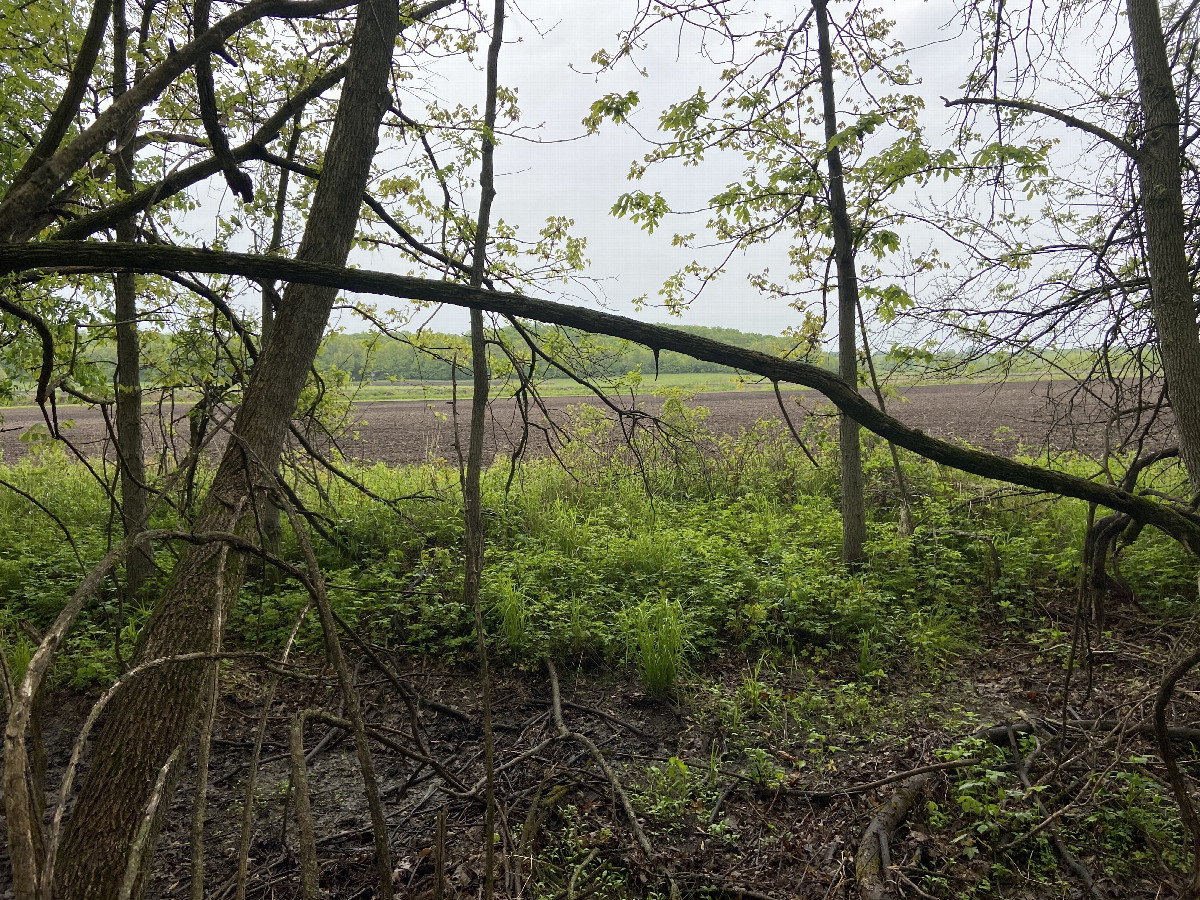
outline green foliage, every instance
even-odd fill
[[[585,892],[602,900],[628,900],[646,895],[642,885],[632,872],[605,859],[600,853],[611,849],[616,842],[609,828],[595,829],[574,804],[564,804],[556,808],[552,817],[539,828],[527,822],[515,829],[521,842],[534,851],[530,859],[529,897],[542,900],[565,896],[572,875],[578,873],[578,883],[587,885]]]
[[[979,764],[954,771],[948,808],[929,803],[926,810],[931,826],[950,830],[960,858],[951,861],[961,870],[976,869],[974,877],[956,872],[965,882],[977,881],[982,891],[1003,890],[1003,882],[1016,871],[1050,880],[1059,867],[1037,801],[1054,802],[1050,785],[1035,783],[1031,789],[1024,788],[1012,766],[1012,751],[978,738],[967,738],[940,754],[946,759],[977,759]],[[1150,758],[1133,756],[1105,770],[1088,771],[1083,777],[1084,787],[1077,804],[1070,804],[1055,822],[1057,833],[1072,853],[1096,857],[1098,865],[1112,877],[1148,869],[1157,870],[1164,866],[1180,874],[1188,868],[1181,852],[1182,828],[1165,786],[1145,770]],[[1023,758],[1033,759],[1034,737],[1022,736],[1017,747]],[[986,871],[978,870],[984,859],[989,861]]]
[[[1024,631],[1045,660],[1065,659],[1069,637],[1037,612],[1047,593],[1074,589],[1087,510],[1081,502],[1035,502],[903,456],[918,523],[911,537],[897,535],[894,478],[886,446],[867,441],[866,466],[871,519],[867,563],[853,572],[841,565],[835,446],[817,429],[804,434],[819,463],[814,468],[779,423],[762,423],[735,437],[715,438],[705,431],[705,413],[676,391],[663,398],[664,431],[639,435],[631,448],[611,442],[613,424],[592,406],[576,409],[562,461],[530,461],[517,468],[510,491],[504,459],[486,473],[483,486],[488,538],[483,584],[485,622],[498,663],[537,669],[543,658],[623,669],[651,695],[683,702],[718,735],[708,760],[678,755],[651,765],[630,784],[633,801],[656,829],[696,832],[734,850],[746,840],[734,818],[703,825],[731,770],[761,793],[828,778],[847,752],[891,741],[933,701],[897,700],[893,684],[954,684],[952,669],[972,648],[982,620],[999,618]],[[317,547],[335,609],[355,627],[394,652],[449,665],[474,656],[473,614],[462,602],[462,512],[457,469],[445,466],[364,466],[340,462],[388,504],[372,501],[326,472],[299,490],[339,539]],[[73,534],[80,561],[46,513],[0,485],[0,511],[6,523],[0,562],[0,651],[17,678],[33,652],[21,622],[44,629],[109,542],[108,499],[87,472],[50,446],[1,471],[4,480],[40,498]],[[1045,832],[1028,835],[1044,817],[1013,771],[1007,749],[965,740],[946,755],[980,762],[950,775],[950,791],[924,808],[948,856],[945,866],[919,883],[930,894],[945,895],[949,884],[970,885],[977,896],[1004,891],[1016,876],[1052,880],[1058,869]],[[1143,761],[1081,774],[1080,803],[1056,821],[1061,836],[1077,852],[1099,854],[1105,871],[1114,874],[1186,868],[1174,802]],[[600,897],[642,896],[628,873],[593,852],[612,843],[559,798],[535,827],[530,896],[556,896],[581,865]],[[56,661],[52,683],[89,691],[112,682],[119,670],[116,638],[126,660],[150,612],[119,603],[108,584],[81,617]],[[235,602],[226,644],[267,650],[282,646],[308,596],[293,584],[270,590],[252,578]],[[1189,590],[1195,564],[1170,542],[1148,532],[1121,554],[1122,572],[1151,603],[1171,609]],[[311,614],[300,629],[298,653],[317,655],[323,650],[319,627]],[[1094,463],[1067,457],[1060,464],[1078,474],[1094,474]],[[299,559],[293,535],[285,528],[283,554]],[[993,575],[993,547],[1002,576]]]
[[[786,775],[775,763],[771,757],[763,748],[752,748],[746,752],[746,759],[748,766],[748,773],[752,782],[762,789],[769,790],[775,789],[785,783]]]
[[[811,465],[780,423],[762,423],[736,436],[715,438],[704,429],[705,413],[676,392],[664,398],[662,432],[640,429],[632,449],[610,442],[612,423],[591,405],[578,408],[561,457],[569,471],[548,460],[521,465],[508,492],[508,464],[501,460],[483,479],[489,541],[482,588],[486,620],[496,652],[510,665],[534,668],[544,658],[629,667],[653,695],[677,694],[697,662],[734,651],[762,659],[844,654],[852,686],[830,701],[798,693],[785,703],[757,668],[729,721],[808,722],[829,714],[842,723],[871,721],[874,688],[899,671],[934,681],[971,647],[979,619],[998,616],[1020,624],[1043,592],[1074,587],[1087,508],[1073,501],[1038,503],[994,493],[984,484],[903,456],[919,523],[911,538],[896,535],[894,477],[886,447],[868,443],[866,462],[871,513],[868,563],[854,572],[841,565],[835,446],[817,429],[805,435],[820,465]],[[471,654],[473,618],[462,602],[461,505],[456,469],[434,465],[393,468],[341,463],[389,504],[371,501],[327,472],[302,490],[307,502],[327,517],[342,547],[318,546],[336,609],[383,644],[449,661]],[[17,494],[0,487],[0,511],[8,524],[0,557],[0,627],[16,635],[20,619],[45,629],[88,567],[109,545],[109,506],[104,494],[84,470],[51,449],[5,469],[4,478],[44,501],[72,532],[81,561],[53,522]],[[129,652],[149,610],[120,604],[107,585],[85,614],[60,658],[58,678],[83,686],[106,682],[117,670],[113,631],[120,628],[120,647]],[[1148,532],[1122,555],[1122,573],[1154,604],[1186,597],[1194,565],[1168,541]],[[270,593],[251,580],[234,606],[231,635],[263,647],[280,647],[307,597],[293,585]],[[320,633],[311,617],[300,632],[301,649],[320,650]],[[1000,560],[1001,578],[992,577],[992,546]],[[973,493],[983,498],[966,509],[961,498]],[[1067,460],[1077,473],[1087,473],[1087,462]],[[297,554],[285,528],[285,554]]]
[[[911,611],[905,630],[905,638],[914,664],[921,670],[928,673],[938,672],[970,648],[970,642],[964,631],[963,624],[956,614],[942,606],[936,606],[931,609],[918,608]]]
[[[644,783],[631,795],[642,812],[658,819],[673,822],[681,819],[693,796],[693,774],[688,765],[680,758],[672,756],[663,764],[653,764],[647,768]]]
[[[635,109],[639,102],[639,95],[634,91],[630,91],[624,94],[609,93],[592,104],[588,115],[581,121],[590,133],[595,133],[606,118],[611,120],[618,125],[626,122],[631,112]]]

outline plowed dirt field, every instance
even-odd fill
[[[903,388],[888,409],[906,423],[937,437],[962,440],[1002,452],[1013,452],[1019,442],[1032,449],[1050,448],[1096,451],[1104,446],[1103,417],[1083,405],[1067,411],[1068,386],[1065,382],[1042,381],[988,385],[968,384],[926,385]],[[372,401],[355,405],[351,420],[357,423],[339,443],[348,458],[391,463],[408,463],[454,457],[452,405],[449,401]],[[716,434],[733,434],[761,419],[780,419],[779,406],[769,390],[699,394],[692,404],[710,409],[709,427]],[[0,460],[14,463],[38,443],[29,439],[29,428],[44,424],[39,409],[26,407],[0,410]],[[79,407],[60,407],[59,418],[73,423],[65,433],[84,456],[99,457],[109,449],[103,415],[97,410]],[[522,429],[518,407],[510,399],[493,403],[487,446],[488,455],[510,452],[520,439]],[[189,432],[186,408],[176,407],[173,414],[160,416],[156,407],[146,407],[149,443],[161,449],[165,435],[173,430],[181,452]],[[798,426],[805,415],[828,415],[833,408],[816,393],[796,391],[783,393],[792,419]],[[545,400],[548,417],[561,424],[568,420],[570,407],[583,403],[599,404],[593,397],[558,397]],[[546,454],[545,418],[539,410],[531,417],[530,454]],[[649,395],[638,399],[647,413],[658,412],[663,400]],[[469,410],[462,403],[459,419],[465,431]]]

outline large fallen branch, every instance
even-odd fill
[[[749,372],[776,382],[794,383],[815,389],[869,430],[920,456],[972,474],[1095,503],[1128,514],[1132,519],[1161,529],[1200,555],[1200,519],[1191,513],[1109,485],[1031,465],[937,439],[878,410],[851,385],[818,366],[772,356],[662,326],[586,308],[441,281],[299,262],[281,258],[163,246],[91,242],[45,242],[34,244],[0,244],[0,273],[133,270],[143,272],[186,271],[311,284],[417,301],[443,303],[539,321],[627,339],[658,351],[667,350]]]
[[[884,900],[889,896],[888,883],[890,864],[889,842],[891,834],[905,818],[915,799],[932,776],[930,771],[907,778],[879,810],[873,818],[860,843],[855,866],[859,895],[864,900]]]

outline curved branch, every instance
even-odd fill
[[[221,168],[229,188],[247,204],[253,201],[253,182],[248,174],[239,169],[232,155],[228,139],[221,127],[217,105],[214,78],[210,54],[202,54],[196,63],[195,70],[200,116],[215,160]],[[196,32],[208,29],[211,0],[196,0],[193,14]]]
[[[43,410],[48,399],[54,364],[54,340],[53,335],[45,321],[39,316],[8,300],[0,294],[0,309],[31,326],[38,334],[42,349],[42,356],[36,392],[36,401]]]
[[[363,193],[363,202],[414,251],[417,256],[424,255],[467,276],[471,275],[471,267],[464,263],[448,256],[419,240],[389,213],[382,203],[367,191]],[[316,181],[320,181],[321,169],[297,162],[267,151],[254,152],[254,156],[285,171],[295,173]],[[483,284],[490,287],[493,281],[485,276]]]
[[[90,242],[47,242],[35,244],[0,245],[0,273],[87,267],[99,270],[130,269],[143,272],[190,271],[243,276],[255,280],[270,279],[303,283],[419,301],[449,304],[546,322],[631,340],[653,349],[671,351],[753,373],[771,380],[800,384],[818,390],[840,409],[871,431],[918,455],[972,474],[1095,503],[1125,513],[1172,536],[1200,555],[1200,521],[1194,516],[1115,487],[936,439],[881,412],[854,388],[834,374],[807,363],[785,359],[622,316],[506,292],[479,290],[465,285],[277,258],[174,247]]]
[[[1180,809],[1180,817],[1192,846],[1192,869],[1187,890],[1181,895],[1192,900],[1200,894],[1200,820],[1193,802],[1188,781],[1180,770],[1170,738],[1167,722],[1167,709],[1177,684],[1200,660],[1200,647],[1191,653],[1165,674],[1157,692],[1154,708],[1154,730],[1159,749],[1159,754],[1167,770],[1169,782]]]
[[[0,477],[0,485],[18,495],[34,506],[54,522],[69,544],[81,569],[86,569],[82,557],[70,530],[64,523],[61,518],[32,494]]]
[[[1132,159],[1137,159],[1139,155],[1138,147],[1099,126],[1049,106],[1030,101],[995,98],[974,98],[968,97],[952,100],[942,97],[946,107],[980,105],[1012,109],[1039,114],[1060,122],[1072,128],[1083,131],[1110,144]]]

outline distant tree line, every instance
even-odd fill
[[[456,359],[461,373],[469,370],[470,349],[469,336],[422,332],[392,338],[375,334],[332,334],[325,339],[315,365],[322,374],[337,369],[355,380],[380,381],[399,379],[414,381],[449,381]],[[593,377],[619,377],[639,369],[643,374],[734,373],[732,368],[664,350],[657,360],[650,349],[632,342],[586,335],[568,328],[540,337],[550,340],[551,356],[577,370],[581,366]],[[820,365],[836,365],[836,354],[831,363],[819,349],[807,355],[786,337],[741,332],[735,329],[700,326],[682,326],[686,332],[774,356],[802,357]],[[498,349],[488,349],[493,371],[505,371],[506,358]],[[543,360],[538,373],[552,378],[563,374],[560,368]],[[516,332],[504,335],[510,345],[519,348],[522,343]]]
[[[401,333],[394,337],[373,333],[327,334],[314,365],[322,377],[342,372],[350,381],[451,381],[451,367],[457,363],[460,377],[470,375],[470,335],[429,332]],[[1086,372],[1096,363],[1096,352],[1082,348],[1028,348],[1015,353],[981,352],[975,348],[929,350],[901,346],[872,356],[877,371],[883,378],[1024,377]],[[634,342],[581,333],[573,328],[539,331],[538,337],[556,360],[594,378],[619,378],[637,370],[647,377],[659,374],[735,374],[733,368],[663,350],[656,361],[652,350]],[[151,389],[189,388],[199,380],[228,378],[230,373],[213,372],[197,373],[188,369],[188,345],[196,336],[191,332],[157,332],[146,329],[141,332],[143,381]],[[679,326],[686,333],[774,356],[802,360],[836,372],[839,354],[798,344],[788,337],[742,332],[736,329],[701,326]],[[93,337],[81,347],[76,372],[95,396],[110,396],[116,361],[116,342],[102,329],[92,329]],[[35,385],[27,369],[6,371],[0,358],[0,404],[26,401],[15,394],[31,392]],[[489,356],[492,372],[502,374],[512,367],[502,352],[491,346]],[[561,377],[564,371],[543,359],[537,371],[540,377]],[[507,329],[503,336],[510,348],[520,348],[521,340],[515,330]],[[224,335],[225,344],[236,352],[239,343],[236,334]]]

